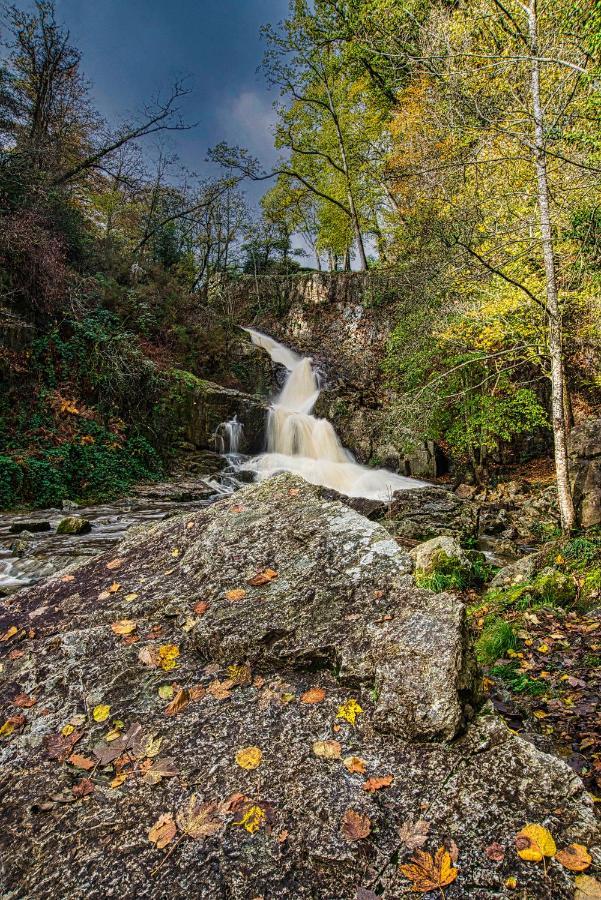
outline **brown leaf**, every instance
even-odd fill
[[[82,798],[94,792],[95,787],[91,780],[87,778],[83,778],[73,786],[72,791],[73,795],[78,798]]]
[[[267,584],[279,576],[275,570],[268,568],[247,579],[247,583],[252,586],[261,586]]]
[[[148,837],[149,841],[155,844],[158,849],[162,849],[170,843],[176,835],[177,829],[175,821],[171,813],[163,813],[151,828],[148,833]]]
[[[180,808],[177,813],[177,824],[181,831],[195,840],[200,840],[204,837],[210,836],[220,830],[224,822],[216,816],[219,806],[216,802],[210,802],[202,803],[198,795],[193,794],[189,799],[186,805]]]
[[[324,741],[317,741],[313,743],[313,752],[318,758],[333,759],[340,759],[342,747],[338,741],[334,740],[328,740]]]
[[[584,875],[577,875],[575,879],[575,886],[576,890],[574,896],[574,900],[600,900],[601,896],[601,883],[595,877]]]
[[[228,676],[235,685],[244,686],[250,684],[252,681],[252,675],[250,666],[247,664],[242,665],[232,665],[228,666],[227,671]]]
[[[485,848],[485,853],[488,858],[492,861],[499,862],[503,861],[505,854],[505,850],[504,846],[497,842],[493,842],[493,843]]]
[[[231,679],[227,679],[221,682],[219,679],[215,679],[207,686],[207,691],[214,699],[221,700],[228,699],[231,695],[231,689],[234,685],[234,683]]]
[[[225,595],[227,600],[231,602],[235,602],[243,600],[246,596],[246,590],[239,588],[227,591]]]
[[[111,628],[114,633],[118,635],[128,635],[132,633],[137,627],[137,623],[135,621],[128,619],[124,619],[118,621],[111,624]]]
[[[184,688],[179,690],[173,699],[168,705],[165,710],[165,715],[169,716],[173,716],[184,710],[190,704],[190,695],[188,690]]]
[[[155,645],[150,645],[141,648],[138,653],[138,660],[145,665],[151,668],[157,668],[161,662],[160,657],[159,650]]]
[[[93,769],[96,764],[92,759],[82,755],[74,753],[66,759],[70,764],[77,768],[82,769],[86,771]]]
[[[349,772],[353,773],[364,774],[366,770],[366,762],[362,758],[354,756],[347,756],[343,761],[344,766]]]
[[[110,588],[107,589],[109,593],[116,593],[120,590],[121,586],[120,584],[115,581],[108,587]]]
[[[204,601],[199,601],[194,605],[193,610],[196,615],[201,616],[205,614],[209,607],[208,602]]]
[[[354,842],[365,838],[371,833],[371,820],[366,816],[364,816],[349,808],[346,811],[342,819],[341,829],[344,839],[350,842]]]
[[[16,706],[20,708],[31,708],[37,703],[37,699],[25,693],[21,693],[16,696],[12,702]]]
[[[63,763],[70,755],[73,747],[83,737],[83,732],[75,731],[67,736],[60,734],[46,735],[44,739],[44,743],[48,757]]]
[[[179,774],[174,761],[172,758],[158,758],[153,761],[150,767],[147,768],[142,780],[147,784],[156,785],[164,778],[173,777]]]
[[[409,850],[415,850],[421,848],[425,845],[431,825],[431,823],[421,819],[414,823],[412,819],[407,819],[399,829],[399,835],[402,842]]]
[[[189,688],[189,697],[191,702],[197,701],[203,698],[206,694],[206,689],[201,685],[194,685]]]
[[[110,570],[115,570],[121,567],[122,563],[123,563],[123,559],[119,558],[115,558],[106,564],[106,568]]]
[[[433,860],[431,854],[418,849],[414,853],[411,863],[399,866],[402,874],[413,883],[412,887],[413,891],[425,893],[441,889],[455,881],[459,870],[453,867],[451,856],[445,848],[441,847],[437,851]]]
[[[572,844],[567,847],[557,852],[555,858],[566,868],[574,872],[580,872],[584,871],[591,865],[592,859],[591,855],[585,846],[580,844]]]
[[[308,690],[301,695],[300,702],[302,703],[311,705],[319,703],[323,701],[325,697],[325,691],[317,686]]]
[[[373,792],[381,789],[390,786],[394,779],[394,777],[391,773],[390,775],[377,777],[373,777],[364,782],[363,786],[363,790],[369,792]]]
[[[239,792],[235,792],[223,801],[220,806],[220,812],[225,815],[237,812],[245,803],[249,802],[249,798]]]

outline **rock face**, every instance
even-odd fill
[[[414,561],[416,569],[426,573],[432,570],[436,565],[437,560],[443,555],[448,559],[457,561],[460,566],[469,567],[469,559],[466,553],[462,549],[456,539],[446,535],[442,535],[424,542],[411,550],[410,554]]]
[[[579,523],[584,529],[601,523],[601,419],[593,419],[573,429],[570,435],[569,453],[570,457],[570,473],[575,506]]]
[[[477,508],[467,500],[462,500],[453,493],[438,487],[427,487],[396,493],[386,515],[386,527],[399,538],[422,541],[442,535],[447,535],[462,540],[475,535],[477,531],[478,515]]]
[[[575,841],[593,848],[598,839],[590,802],[579,780],[563,762],[544,755],[512,733],[487,709],[472,717],[470,664],[465,652],[462,605],[457,598],[418,590],[407,575],[410,559],[381,527],[288,475],[243,490],[205,510],[176,517],[126,539],[119,548],[9,599],[0,614],[4,717],[10,724],[2,730],[3,815],[0,890],[9,897],[231,898],[354,900],[361,886],[398,898],[411,887],[397,867],[412,855],[399,837],[399,825],[422,817],[429,823],[425,849],[432,852],[452,838],[459,849],[459,877],[444,891],[447,898],[510,898],[505,881],[512,874],[529,897],[563,900],[573,897],[573,876],[554,861],[544,867],[517,859],[513,837],[527,821],[546,824],[561,847]],[[484,849],[496,841],[507,850],[503,862],[489,861]],[[166,844],[160,850],[150,829],[162,818]],[[375,791],[367,779],[385,776],[387,785]],[[237,752],[251,747],[252,769]],[[104,738],[115,726],[122,736],[108,743]]]
[[[57,527],[57,533],[71,535],[84,534],[89,532],[92,527],[90,522],[82,517],[73,515],[74,516],[69,516],[61,520]]]

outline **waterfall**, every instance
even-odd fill
[[[243,431],[243,425],[238,420],[236,415],[232,419],[225,422],[220,423],[215,434],[215,438],[218,446],[219,452],[224,455],[238,455],[240,443]]]
[[[273,361],[284,365],[288,373],[281,391],[274,399],[268,414],[266,452],[245,461],[240,468],[253,471],[260,480],[283,470],[301,475],[306,481],[333,489],[348,496],[388,500],[395,491],[425,486],[423,482],[401,476],[385,469],[371,469],[356,463],[351,453],[343,447],[331,423],[325,419],[315,417],[312,412],[320,393],[319,383],[310,357],[302,357],[266,335],[251,328],[245,328],[254,345],[267,351]]]

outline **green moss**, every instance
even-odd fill
[[[513,625],[501,618],[490,618],[485,624],[482,632],[475,645],[477,659],[483,665],[487,665],[504,656],[508,650],[517,648],[518,640]]]
[[[200,378],[188,371],[177,369],[170,369],[168,375],[177,383],[183,385],[187,388],[204,392],[209,388],[210,382]]]
[[[472,587],[481,585],[490,579],[494,571],[485,561],[480,553],[475,553],[463,556],[462,558],[451,556],[441,549],[435,552],[426,570],[416,572],[415,579],[417,586],[437,592],[448,590],[462,590]]]
[[[515,662],[490,667],[489,674],[500,679],[505,682],[512,692],[517,693],[525,693],[531,696],[541,696],[548,690],[544,684],[519,671],[519,665]]]

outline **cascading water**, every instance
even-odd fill
[[[218,452],[225,456],[237,456],[239,453],[240,442],[243,432],[243,425],[238,420],[236,415],[232,419],[221,423],[218,427],[215,436]]]
[[[374,470],[357,464],[349,451],[344,448],[330,422],[313,416],[312,411],[321,391],[309,357],[301,357],[268,336],[251,328],[246,329],[254,345],[267,351],[273,361],[284,365],[288,371],[282,390],[274,400],[268,414],[267,429],[267,452],[247,460],[241,466],[242,470],[253,471],[260,480],[283,470],[301,475],[306,481],[333,489],[348,496],[387,500],[395,491],[422,487],[423,482],[401,476],[385,469]]]

